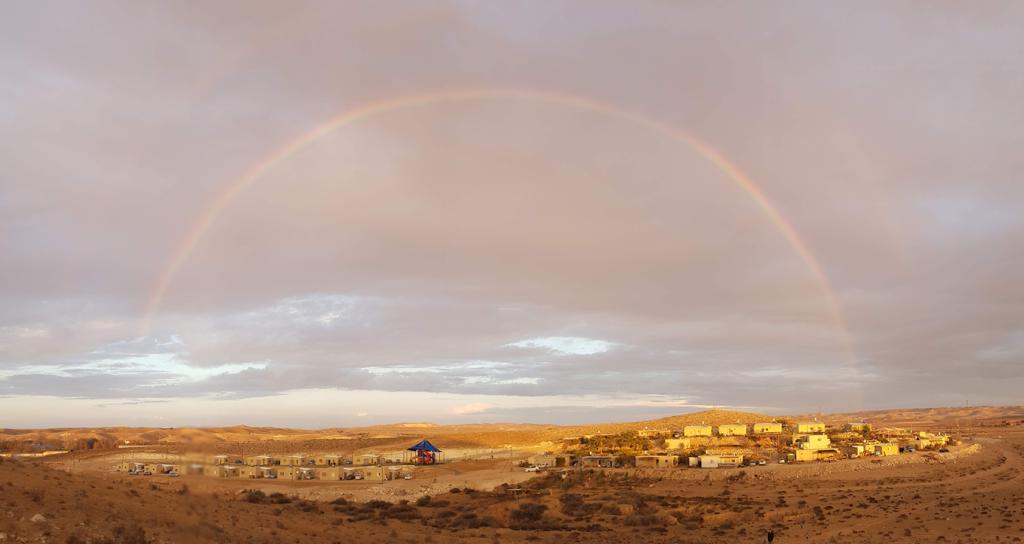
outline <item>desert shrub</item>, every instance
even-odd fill
[[[601,509],[602,513],[614,516],[620,516],[622,513],[619,505],[611,503],[605,503]]]
[[[243,499],[247,502],[258,504],[262,504],[267,502],[268,498],[264,492],[260,490],[254,490],[250,489],[244,491]]]
[[[560,498],[561,511],[565,515],[578,518],[592,514],[601,509],[601,503],[586,503],[582,495],[569,493],[565,493]]]
[[[373,509],[386,509],[391,508],[392,504],[387,501],[376,499],[367,502],[366,507]]]
[[[461,493],[462,491],[461,489],[457,487],[454,487],[450,489],[449,492],[455,494]]]
[[[649,526],[656,525],[658,521],[656,516],[652,514],[647,514],[635,513],[624,518],[623,523],[627,526]]]
[[[544,516],[547,506],[539,503],[522,503],[517,510],[513,510],[510,515],[510,522],[509,527],[518,530],[556,530],[562,528],[558,523]]]
[[[331,501],[330,504],[335,505],[344,505],[348,504],[348,503],[347,499],[343,498],[342,496]]]
[[[276,504],[287,504],[292,502],[292,497],[287,496],[279,492],[273,492],[268,497],[269,502]]]
[[[743,481],[747,476],[747,471],[741,470],[734,474],[729,475],[726,479],[729,482],[736,482]]]
[[[113,531],[111,537],[91,541],[95,544],[149,544],[144,530],[138,526],[118,526]]]
[[[425,507],[429,505],[431,501],[431,497],[428,495],[423,495],[417,499],[415,505],[421,507]]]
[[[86,544],[86,541],[74,534],[70,534],[65,540],[65,544]]]
[[[418,510],[406,502],[406,503],[397,505],[385,510],[381,510],[379,516],[405,521],[419,519],[421,516]]]
[[[33,488],[25,491],[25,492],[34,503],[41,504],[45,495],[45,491],[40,488]]]

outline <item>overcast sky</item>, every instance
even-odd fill
[[[780,413],[1023,402],[1024,362],[1024,3],[924,2],[252,2],[7,2],[0,31],[0,426],[267,424],[316,427],[413,420],[566,422],[639,419],[716,406]],[[216,205],[226,189],[278,150],[341,114],[383,101],[473,89],[480,94],[379,110],[310,138]],[[715,149],[765,196],[762,201],[699,147]]]

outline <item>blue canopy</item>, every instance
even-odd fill
[[[427,440],[425,439],[418,443],[408,448],[408,451],[421,451],[438,452],[442,452]]]

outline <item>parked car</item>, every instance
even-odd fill
[[[539,472],[541,471],[541,467],[536,465],[532,465],[524,469],[525,472]]]

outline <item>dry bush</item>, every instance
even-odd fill
[[[518,509],[511,511],[509,527],[516,530],[556,530],[562,528],[559,524],[553,520],[544,516],[547,506],[539,503],[522,503]]]

